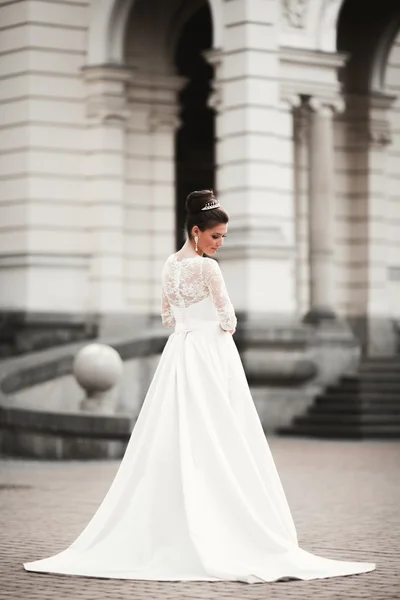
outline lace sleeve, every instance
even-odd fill
[[[175,327],[175,318],[172,311],[171,305],[166,295],[164,290],[162,290],[162,297],[161,316],[162,322],[165,327]]]
[[[229,297],[222,274],[221,270],[217,262],[213,259],[209,259],[204,261],[203,271],[204,279],[218,313],[221,326],[224,330],[236,330],[237,320],[234,309]]]

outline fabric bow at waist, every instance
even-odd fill
[[[175,333],[187,333],[193,331],[221,331],[220,325],[218,321],[203,320],[197,319],[190,319],[184,322],[180,322],[176,323],[175,328]]]

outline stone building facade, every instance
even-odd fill
[[[294,339],[301,323],[346,322],[368,354],[395,353],[395,322],[400,314],[400,12],[397,0],[361,4],[352,0],[0,0],[0,309],[3,329],[11,339],[16,332],[26,339],[62,331],[65,341],[97,327],[101,335],[135,332],[160,319],[160,271],[167,255],[175,251],[183,241],[184,198],[191,189],[213,187],[230,216],[228,236],[219,258],[234,305],[249,331],[263,332],[263,340]]]

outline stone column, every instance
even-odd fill
[[[176,188],[175,137],[176,131],[180,124],[179,115],[179,106],[177,100],[177,94],[184,82],[183,78],[171,77],[169,83],[168,91],[171,96],[171,103],[154,105],[150,114],[150,128],[152,139],[154,170],[151,191],[151,205],[153,245],[151,271],[152,276],[151,283],[149,304],[152,315],[155,315],[156,324],[159,324],[160,290],[160,274],[165,261],[165,257],[176,251],[175,231],[176,223]],[[168,184],[168,189],[165,185],[166,180]]]
[[[99,66],[84,69],[84,74],[87,84],[87,108],[88,128],[85,134],[87,142],[86,185],[86,198],[88,206],[87,225],[89,233],[88,246],[92,256],[92,262],[90,272],[90,288],[89,309],[100,316],[100,334],[105,335],[117,333],[125,326],[124,317],[128,311],[125,295],[124,243],[125,209],[125,149],[126,125],[129,114],[127,103],[126,86],[132,75],[132,71],[119,67]]]
[[[179,108],[177,94],[186,80],[170,74],[163,74],[138,66],[136,75],[128,90],[130,114],[128,128],[126,157],[127,165],[127,182],[126,258],[129,275],[127,281],[128,302],[134,319],[142,328],[145,321],[152,315],[159,324],[160,296],[160,276],[165,257],[175,251],[175,131],[179,123]]]
[[[296,254],[296,287],[297,309],[298,315],[304,315],[310,305],[309,237],[308,232],[309,225],[308,170],[308,110],[306,105],[302,103],[299,96],[288,97],[288,102],[293,112],[294,176],[295,222]]]
[[[388,147],[391,142],[391,132],[389,112],[396,97],[374,91],[369,95],[349,95],[346,99],[346,119],[348,142],[347,160],[349,171],[347,185],[352,197],[349,209],[349,241],[351,248],[348,264],[348,281],[346,314],[362,345],[364,353],[371,355],[388,355],[396,352],[396,333],[390,314],[388,291],[388,269],[390,258],[387,242],[390,234],[387,227],[389,210],[387,202],[389,190],[387,188]],[[356,282],[356,287],[351,286],[352,282]]]
[[[216,111],[216,188],[222,205],[230,215],[229,231],[226,243],[218,254],[236,309],[247,320],[268,327],[267,323],[286,323],[294,318],[296,307],[294,270],[293,160],[289,130],[291,123],[290,117],[281,110],[280,95],[278,43],[279,15],[276,2],[265,3],[261,0],[239,0],[224,3],[224,51],[208,53],[207,58],[214,68],[214,81],[209,103]]]
[[[333,113],[343,108],[343,103],[338,100],[334,101],[314,98],[310,98],[308,104],[310,112],[309,121],[309,254],[310,280],[310,308],[305,317],[306,322],[318,322],[324,319],[331,319],[335,318],[334,267],[334,231],[335,217],[334,204],[335,200],[334,169]]]
[[[370,94],[368,98],[369,116],[368,139],[369,143],[368,152],[368,238],[368,285],[369,289],[368,308],[368,353],[373,356],[396,354],[397,350],[397,335],[391,314],[389,303],[388,284],[389,275],[388,268],[393,255],[388,252],[388,248],[382,248],[382,239],[387,241],[391,238],[387,226],[387,220],[392,217],[391,211],[387,202],[390,191],[388,187],[388,149],[392,141],[392,135],[389,112],[396,99],[393,95],[378,92]],[[381,260],[376,259],[381,256]]]
[[[216,112],[217,193],[222,205],[229,213],[228,237],[218,256],[231,297],[238,315],[238,328],[235,336],[257,408],[262,419],[270,427],[308,399],[306,394],[298,389],[316,375],[313,365],[304,360],[307,328],[298,322],[295,274],[295,240],[292,114],[283,107],[280,75],[279,38],[280,19],[277,2],[266,2],[262,0],[239,0],[224,3],[224,51],[208,53],[207,58],[214,68],[214,78],[209,104]]]

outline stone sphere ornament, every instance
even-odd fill
[[[115,412],[116,397],[116,387],[123,373],[123,362],[117,351],[108,345],[99,343],[91,343],[80,349],[76,354],[73,365],[73,373],[78,383],[86,392],[86,396],[81,403],[81,410],[99,413],[111,413]]]

